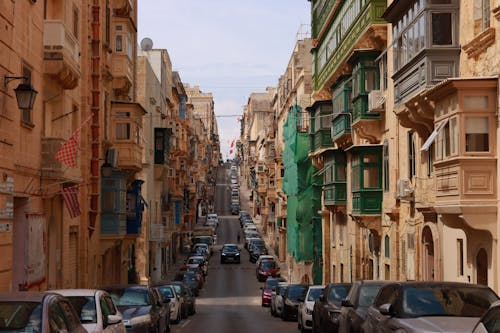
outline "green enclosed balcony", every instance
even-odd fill
[[[353,66],[352,77],[352,102],[353,106],[352,113],[352,124],[355,125],[358,121],[367,120],[380,120],[380,113],[376,112],[369,112],[368,95],[372,90],[378,90],[380,83],[380,77],[378,65],[375,60],[381,52],[370,50],[360,50],[354,52],[353,56],[349,59],[349,63]]]
[[[307,108],[307,110],[310,114],[311,122],[310,128],[311,150],[313,152],[315,152],[325,148],[330,148],[334,145],[331,136],[331,129],[333,114],[333,108],[332,103],[329,99],[328,101],[321,101],[315,102],[312,106]]]
[[[347,0],[335,3],[339,5],[328,8],[325,4],[328,14],[323,10],[319,10],[316,15],[313,7],[313,37],[317,39],[318,45],[313,51],[314,63],[314,90],[318,91],[330,87],[332,76],[335,81],[335,75],[346,63],[347,58],[355,48],[380,48],[380,42],[386,40],[386,21],[381,17],[387,6],[387,0],[381,0],[361,1],[359,0]],[[331,14],[333,18],[326,31],[327,24],[324,20]],[[328,1],[326,2],[332,3],[335,1]]]
[[[335,150],[332,150],[325,152],[324,157],[325,164],[323,170],[323,194],[324,204],[328,206],[345,205],[347,200],[346,173],[346,156],[344,151],[339,149]]]
[[[351,103],[352,85],[351,74],[340,77],[332,87],[332,92],[333,116],[331,136],[333,141],[342,147],[349,145],[352,141],[351,130]]]
[[[381,214],[382,208],[383,193],[382,184],[382,146],[378,145],[370,145],[366,146],[356,146],[352,147],[351,165],[352,209],[352,215],[377,215]]]

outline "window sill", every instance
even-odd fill
[[[480,55],[486,51],[489,47],[495,43],[495,28],[490,27],[472,39],[470,42],[463,46],[463,50],[468,54],[468,58],[474,58],[476,61]]]

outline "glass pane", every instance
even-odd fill
[[[489,101],[488,96],[464,96],[463,102],[463,106],[464,110],[475,110],[480,109],[485,110],[483,109],[488,109],[489,105]]]
[[[378,155],[364,155],[363,158],[363,163],[378,163]]]
[[[451,144],[450,142],[451,148],[451,155],[457,155],[458,153],[458,134],[457,121],[457,117],[456,119],[455,117],[450,119],[449,125],[450,129],[450,136]]]
[[[432,37],[433,45],[452,45],[452,13],[432,13]]]
[[[489,139],[488,130],[489,125],[487,117],[476,117],[472,118],[467,118],[466,123],[466,136],[465,141],[466,147],[466,151],[471,152],[485,152],[489,151]]]
[[[360,187],[360,181],[359,176],[360,178],[359,171],[359,166],[356,166],[352,168],[352,186],[353,190],[358,190]]]
[[[336,165],[336,181],[346,181],[346,169],[345,165]]]
[[[374,166],[375,167],[365,167],[363,170],[363,182],[364,188],[376,188],[380,187],[379,170],[379,168]]]
[[[377,86],[376,77],[376,72],[374,71],[366,71],[365,74],[365,92],[368,93],[373,90],[375,90]]]

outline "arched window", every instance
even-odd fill
[[[390,258],[390,239],[388,235],[386,235],[384,239],[385,256],[386,258]]]

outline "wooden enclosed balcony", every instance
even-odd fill
[[[346,205],[347,198],[346,185],[346,181],[342,182],[339,182],[327,184],[326,183],[323,187],[324,205],[329,206],[335,206],[342,205],[342,206]]]
[[[116,91],[117,95],[128,95],[129,91],[133,84],[134,80],[134,65],[132,61],[127,54],[113,53],[112,58],[113,89]]]
[[[80,63],[80,45],[78,40],[66,26],[62,20],[44,20],[44,30],[43,39],[44,53],[43,72],[56,80],[61,85],[63,89],[73,89],[77,86],[81,76]]]

